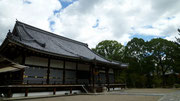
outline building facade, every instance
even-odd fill
[[[24,23],[17,21],[12,32],[9,31],[6,38],[2,44],[0,48],[0,55],[18,64],[26,66],[26,67],[16,71],[7,70],[6,72],[1,72],[1,68],[6,68],[6,66],[0,66],[0,70],[1,80],[0,85],[59,85],[85,85],[94,88],[98,85],[102,85],[110,87],[110,84],[115,84],[116,82],[114,78],[114,70],[120,70],[128,66],[125,64],[108,60],[99,55],[95,53],[90,49],[89,49],[87,44],[80,42],[67,38],[42,30]]]

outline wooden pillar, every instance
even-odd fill
[[[72,87],[70,87],[70,94],[72,94]]]
[[[117,70],[113,69],[113,74],[114,82],[113,82],[115,85],[115,71],[120,72]]]
[[[63,84],[65,84],[65,59],[63,62]]]
[[[22,57],[22,65],[25,65],[25,61],[26,55],[25,57],[25,52],[23,50]]]
[[[93,64],[92,71],[92,77],[93,89],[95,88],[95,73],[94,75],[95,71],[94,65]]]
[[[110,91],[109,84],[109,68],[106,68],[105,72],[106,76],[106,82],[108,90],[109,91]]]
[[[90,77],[89,81],[92,88],[92,91],[95,92],[96,92],[95,89],[95,73],[94,75],[95,71],[95,66],[96,65],[92,64],[90,66]]]
[[[56,95],[56,88],[54,88],[53,91],[53,95]]]
[[[93,92],[96,92],[95,85],[95,72],[96,62],[96,58],[94,58],[94,62],[92,66],[92,75],[93,79],[92,77],[93,85]]]
[[[29,96],[28,95],[28,88],[26,88],[25,91],[25,97]]]
[[[92,66],[90,64],[89,71],[89,83],[91,86],[92,80]]]
[[[25,69],[22,69],[21,72],[21,76],[20,74],[21,78],[21,85],[24,81],[24,75]],[[22,56],[22,65],[25,65],[25,60],[26,58],[24,50],[23,49]]]
[[[100,85],[101,84],[100,81],[100,74],[99,73],[100,69],[98,69],[98,84]]]
[[[78,62],[76,62],[76,84],[78,84]]]
[[[48,58],[48,64],[47,77],[46,84],[49,84],[50,80],[50,58]]]
[[[10,87],[7,92],[7,96],[8,98],[12,97],[12,91]]]

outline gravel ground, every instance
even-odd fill
[[[164,94],[169,93],[176,92],[178,89],[166,88],[152,88],[154,89],[150,88],[144,88],[146,89],[142,88],[138,88],[140,89],[127,89],[122,92],[133,93],[163,93]],[[180,89],[179,89],[179,90],[180,90]]]
[[[137,96],[121,95],[78,95],[76,96],[72,96],[62,97],[46,98],[37,99],[25,100],[26,101],[158,101],[159,98],[160,100],[160,96]]]
[[[55,97],[42,98],[32,99],[27,99],[22,101],[180,101],[180,89],[164,89],[160,88],[158,89],[127,89],[118,91],[114,91],[103,93],[94,94],[84,95],[67,96]]]
[[[167,94],[160,99],[159,101],[180,101],[180,91],[178,91],[171,93]]]

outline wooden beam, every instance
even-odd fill
[[[48,64],[47,75],[46,84],[49,84],[50,80],[50,60],[52,59],[48,58]]]
[[[53,85],[46,85],[34,84],[31,84],[27,85],[8,85],[0,86],[0,88],[4,88],[2,89],[7,88],[55,88],[60,87],[58,88],[66,87],[64,88],[73,87],[81,87],[84,85],[68,85],[70,84],[66,85],[59,84]],[[7,89],[7,91],[8,91],[8,90]]]
[[[65,84],[65,59],[63,62],[63,84]]]

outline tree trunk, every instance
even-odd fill
[[[166,83],[165,72],[162,72],[162,74],[163,86],[164,88],[166,85]]]

